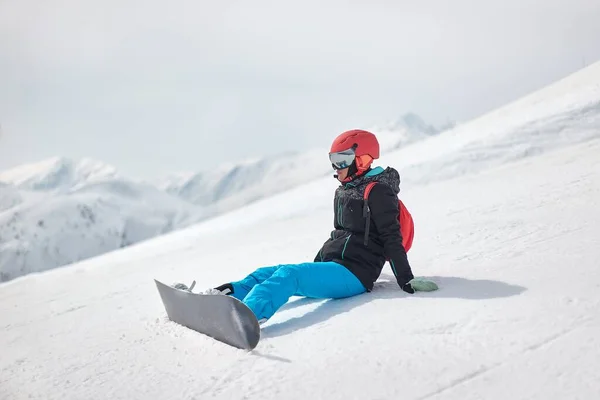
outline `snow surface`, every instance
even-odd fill
[[[418,234],[410,258],[415,274],[436,280],[441,289],[435,293],[409,295],[397,289],[388,267],[372,293],[337,301],[293,299],[263,327],[262,340],[252,353],[234,349],[168,321],[152,279],[169,282],[199,280],[201,288],[243,276],[257,266],[310,260],[328,233],[332,215],[327,203],[307,214],[238,230],[198,233],[193,229],[175,233],[177,246],[165,238],[150,240],[132,248],[52,272],[25,277],[0,286],[3,356],[0,360],[0,394],[9,399],[32,398],[138,399],[157,398],[190,399],[250,399],[361,398],[450,399],[595,398],[600,390],[600,271],[597,267],[600,215],[596,205],[600,196],[600,139],[487,172],[414,189],[405,195],[417,220]]]
[[[152,279],[168,282],[197,280],[199,289],[240,278],[259,266],[312,260],[332,228],[331,202],[336,183],[330,178],[321,179],[186,229],[60,269],[26,276],[0,285],[1,344],[3,351],[0,361],[0,398],[87,399],[206,399],[402,398],[407,399],[596,399],[600,390],[600,271],[597,266],[600,237],[600,128],[592,133],[593,112],[579,119],[591,118],[590,127],[573,116],[583,109],[592,109],[599,96],[585,98],[586,88],[559,84],[549,90],[547,100],[534,96],[502,113],[491,113],[489,125],[476,120],[477,134],[453,148],[446,147],[456,142],[439,136],[417,145],[423,149],[420,153],[403,149],[387,155],[384,165],[420,165],[416,172],[444,157],[455,164],[455,177],[440,175],[421,183],[414,181],[401,194],[416,220],[416,238],[409,256],[415,275],[431,278],[441,286],[437,292],[409,295],[398,289],[387,266],[373,292],[345,300],[314,300],[294,298],[262,328],[262,340],[253,352],[237,350],[166,320],[164,309]],[[598,93],[599,63],[579,73],[589,77],[587,87]],[[463,147],[479,141],[483,144],[476,158],[467,157]],[[511,152],[517,138],[521,146],[542,146],[536,152]],[[507,149],[497,149],[489,158],[485,145],[506,143]],[[564,121],[564,130],[550,130],[556,121]],[[539,123],[541,134],[527,128]]]

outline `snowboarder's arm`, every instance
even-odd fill
[[[375,185],[370,194],[369,203],[373,222],[380,235],[384,248],[384,252],[390,263],[393,272],[400,287],[404,290],[411,293],[413,292],[408,282],[414,278],[407,256],[406,252],[403,246],[398,217],[399,218],[398,199],[394,192],[388,187],[384,185]]]

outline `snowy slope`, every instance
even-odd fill
[[[296,298],[263,327],[263,339],[256,350],[248,355],[166,321],[152,278],[168,282],[197,280],[200,288],[236,279],[263,265],[311,260],[331,229],[331,199],[336,183],[328,176],[187,229],[63,269],[28,276],[0,285],[1,345],[0,398],[86,399],[211,398],[236,399],[372,398],[457,399],[596,398],[600,388],[600,271],[597,267],[600,236],[600,130],[597,125],[599,66],[595,65],[540,92],[448,133],[386,155],[382,163],[400,167],[404,182],[402,195],[417,222],[417,236],[410,258],[415,274],[432,278],[441,286],[438,292],[410,296],[397,289],[388,267],[373,293],[341,301],[309,301]]]
[[[441,289],[434,293],[409,295],[397,289],[388,267],[372,293],[337,301],[294,299],[263,327],[261,344],[251,353],[239,351],[167,321],[152,278],[168,282],[197,279],[201,288],[241,277],[258,266],[312,259],[330,231],[333,182],[322,180],[318,185],[323,195],[304,199],[312,210],[298,214],[292,206],[299,201],[293,191],[277,196],[282,219],[252,225],[252,229],[226,228],[230,215],[219,217],[221,230],[206,229],[206,223],[71,267],[16,280],[0,286],[1,340],[4,351],[0,363],[0,398],[172,399],[345,399],[353,398],[452,399],[594,399],[600,390],[600,272],[597,268],[600,216],[597,206],[600,196],[600,139],[596,139],[465,177],[416,187],[403,195],[417,220],[418,233],[410,257],[415,274],[436,280]],[[249,206],[246,214],[272,211],[272,198]],[[397,164],[402,158],[399,152],[388,159]]]
[[[15,187],[5,186],[12,189],[13,201],[0,212],[0,282],[30,273],[52,269],[130,245],[204,219],[205,215],[202,209],[167,194],[153,187],[115,178],[102,181],[98,179],[83,183],[79,187],[58,193],[35,192],[23,197],[24,191],[16,191]],[[11,197],[4,197],[3,187],[0,187],[2,202]]]
[[[399,157],[396,165],[402,168],[408,184],[419,184],[459,176],[470,171],[488,168],[576,143],[583,142],[598,136],[600,128],[600,61],[544,88],[474,120],[459,126],[429,140],[416,143],[408,149]]]
[[[17,205],[23,202],[23,196],[17,188],[12,185],[7,184],[0,182],[0,212],[4,211]]]
[[[48,196],[47,193],[19,189],[13,185],[0,182],[0,213],[25,202],[29,202],[38,201]]]

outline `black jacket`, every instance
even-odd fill
[[[368,291],[372,290],[374,282],[378,279],[387,258],[401,288],[414,277],[412,273],[402,241],[398,218],[398,198],[400,179],[398,172],[392,168],[383,169],[378,167],[346,184],[340,186],[335,192],[334,205],[334,230],[317,255],[314,261],[334,261],[347,267],[363,284]],[[365,247],[364,240],[367,219],[363,216],[363,196],[366,185],[374,180],[378,182],[370,192],[368,203],[371,211],[368,242]]]

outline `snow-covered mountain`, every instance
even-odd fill
[[[442,131],[447,129],[443,128],[437,128],[432,125],[428,124],[417,114],[411,112],[403,115],[399,118],[381,125],[376,125],[371,129],[379,135],[387,133],[396,133],[392,135],[396,137],[396,147],[392,144],[391,148],[397,148],[404,144],[414,142],[432,136],[439,134]]]
[[[272,187],[278,187],[277,191],[284,191],[279,187],[284,184],[288,188],[316,177],[323,176],[327,171],[327,164],[323,160],[323,152],[313,150],[308,152],[295,154],[283,154],[236,164],[223,164],[209,171],[196,173],[182,173],[164,176],[156,180],[157,187],[193,203],[208,206],[216,203],[254,187],[268,195]],[[265,187],[264,182],[272,182]]]
[[[115,250],[197,222],[205,218],[203,209],[167,194],[151,186],[114,178],[104,180],[94,179],[86,183],[79,181],[75,187],[68,190],[63,186],[60,193],[53,193],[36,191],[24,197],[25,190],[18,191],[14,186],[5,185],[0,188],[1,203],[6,205],[0,213],[0,281],[6,281],[29,273],[47,270]]]
[[[73,159],[57,157],[17,167],[0,173],[0,281],[5,281],[28,273],[47,270],[108,252],[178,229],[294,187],[332,173],[326,157],[327,149],[318,149],[292,155],[287,154],[255,160],[248,160],[238,164],[219,166],[209,172],[172,175],[152,183],[126,178],[112,166],[90,159]],[[426,126],[418,117],[411,115],[381,133],[382,151],[390,151],[402,144],[414,142],[437,132]]]
[[[98,161],[86,158],[75,160],[64,157],[53,157],[39,162],[22,165],[0,173],[0,182],[9,183],[21,189],[41,191],[65,191],[92,182],[109,178],[115,178],[119,176],[117,172],[116,168]]]
[[[279,193],[323,176],[332,176],[333,172],[327,158],[328,149],[312,149],[306,152],[288,153],[271,157],[220,166],[212,170],[195,173],[179,173],[158,178],[154,183],[160,188],[195,204],[208,207],[214,216],[267,196]],[[394,121],[367,129],[377,134],[383,154],[399,148],[439,134],[439,129],[427,124],[417,114],[409,113]]]
[[[400,194],[414,216],[417,232],[409,257],[415,275],[428,277],[440,285],[438,292],[407,294],[399,289],[388,266],[371,292],[348,299],[324,300],[293,298],[262,327],[260,344],[248,354],[168,321],[152,278],[168,283],[196,281],[200,289],[239,279],[261,266],[312,260],[332,228],[331,201],[336,185],[328,176],[173,233],[62,269],[25,277],[0,285],[1,343],[6,344],[0,362],[1,380],[0,395],[7,398],[173,399],[304,399],[314,397],[338,400],[352,398],[405,399],[595,399],[600,391],[599,299],[600,185],[600,66],[599,62],[536,93],[449,132],[387,154],[382,163],[399,167],[404,177],[419,174]]]
[[[22,195],[17,188],[12,185],[0,182],[0,212],[4,211],[17,205],[21,203],[23,199]]]

